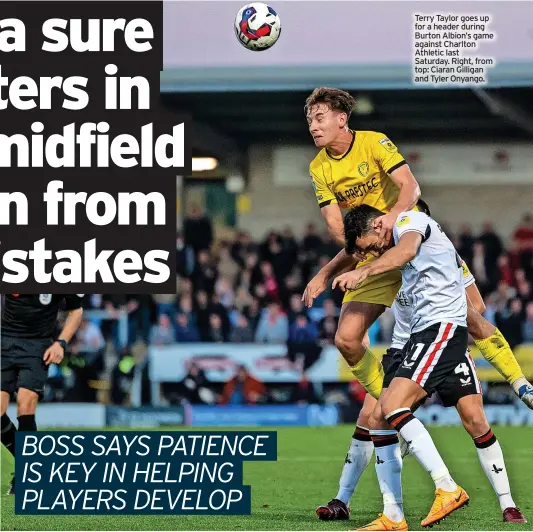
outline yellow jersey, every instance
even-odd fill
[[[328,152],[327,148],[322,149],[311,163],[309,168],[318,204],[321,208],[329,204],[336,203],[343,209],[353,208],[364,203],[386,213],[396,204],[399,194],[399,189],[388,175],[401,166],[407,164],[395,145],[384,134],[370,131],[351,131],[353,135],[352,143],[348,149],[343,155],[335,156]]]

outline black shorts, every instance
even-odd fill
[[[403,360],[405,351],[403,349],[393,348],[389,348],[382,358],[382,364],[384,371],[384,375],[383,388],[388,388]]]
[[[44,387],[48,377],[48,366],[44,363],[43,358],[45,351],[53,344],[53,339],[31,339],[17,338],[1,336],[1,391],[7,392],[11,395],[20,388],[28,389],[37,393],[40,399],[43,397]]]
[[[481,389],[473,361],[469,354],[467,345],[468,337],[467,328],[445,323],[437,323],[422,331],[413,334],[405,346],[404,359],[394,376],[411,379],[422,387],[430,395],[437,391],[445,407],[455,406],[460,398],[474,394],[482,394]]]

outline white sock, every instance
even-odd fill
[[[448,470],[437,449],[429,433],[418,419],[416,419],[408,409],[401,409],[401,410],[393,412],[387,416],[387,420],[399,431],[409,446],[411,452],[431,476],[435,483],[436,488],[446,491],[456,491],[457,485],[451,477]]]
[[[401,522],[404,518],[402,488],[401,480],[402,464],[400,445],[398,441],[397,432],[394,430],[371,430],[370,432],[375,447],[376,457],[375,467],[381,492],[383,496],[384,509],[383,514],[394,522]],[[392,438],[394,443],[389,443]]]
[[[474,439],[478,456],[482,467],[492,486],[499,500],[500,506],[502,511],[507,508],[516,506],[512,497],[503,455],[500,445],[491,431],[485,435]],[[479,439],[484,439],[484,442],[478,444]]]
[[[368,434],[368,429],[358,426],[356,430],[355,436],[362,439],[353,438],[346,456],[339,484],[339,490],[336,498],[348,505],[362,474],[369,464],[374,450],[374,446]]]

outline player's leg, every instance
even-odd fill
[[[46,348],[50,345],[50,341],[19,339],[18,343],[20,350],[18,357],[19,372],[16,386],[17,388],[17,408],[18,432],[33,432],[37,430],[36,420],[35,415],[39,399],[41,399],[48,376],[48,368],[42,359]],[[13,478],[12,487],[13,493],[15,489],[15,478]]]
[[[377,519],[358,530],[408,530],[403,509],[403,500],[401,479],[402,461],[398,433],[385,421],[381,405],[389,392],[385,388],[369,420],[372,441],[375,448],[376,457],[375,468],[380,488],[383,498],[384,510]]]
[[[351,498],[362,475],[362,474],[369,464],[373,453],[374,447],[371,440],[369,430],[369,418],[377,402],[370,394],[367,394],[357,420],[357,425],[352,436],[350,445],[345,458],[339,483],[339,489],[337,494],[327,505],[319,506],[315,511],[320,520],[341,520],[348,519],[350,515],[349,505]]]
[[[503,455],[500,445],[491,429],[484,412],[482,394],[473,361],[467,352],[465,363],[459,365],[456,372],[439,392],[445,406],[455,405],[466,430],[473,439],[481,465],[498,498],[503,515],[503,520],[507,522],[522,523],[528,522],[516,506],[512,497]]]
[[[1,411],[1,439],[2,443],[10,452],[15,458],[15,438],[17,430],[14,424],[7,413],[10,399],[16,389],[19,372],[18,357],[20,354],[18,351],[18,344],[16,340],[8,337],[2,337],[1,340],[1,403],[0,407]],[[8,494],[14,494],[14,476],[9,488]]]
[[[533,386],[525,377],[520,366],[515,357],[507,341],[500,331],[480,314],[468,299],[468,313],[467,317],[468,331],[485,359],[502,375],[511,386],[520,399],[530,408],[533,409]],[[467,290],[472,290],[469,286]]]
[[[365,334],[369,328],[385,310],[385,305],[355,301],[343,302],[337,333],[335,337],[335,344],[348,364],[353,375],[372,396],[377,399],[381,391],[384,373],[380,360],[375,356],[364,342]]]
[[[433,479],[436,487],[435,500],[427,516],[421,523],[423,527],[435,524],[454,511],[468,503],[469,499],[465,491],[453,480],[430,435],[421,422],[413,416],[411,406],[438,388],[454,370],[460,360],[464,360],[464,354],[467,348],[467,328],[447,323],[437,323],[411,336],[404,360],[397,372],[382,403],[382,411],[387,420],[401,435],[408,443],[410,451]]]

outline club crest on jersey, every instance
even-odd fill
[[[362,177],[366,177],[368,176],[369,168],[369,164],[366,162],[364,162],[359,164],[358,169],[359,172]]]
[[[404,214],[397,222],[397,226],[400,227],[409,223],[410,221],[410,220],[409,216],[405,215]]]
[[[44,305],[47,305],[51,303],[52,299],[52,294],[39,294],[39,302]]]
[[[393,153],[397,151],[397,149],[395,145],[386,137],[382,139],[379,142],[388,152]]]

